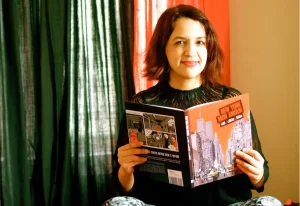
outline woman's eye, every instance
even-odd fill
[[[181,41],[177,41],[176,44],[181,45],[179,44],[184,44],[184,42],[180,40]]]
[[[203,41],[197,41],[197,45],[205,45],[205,42]]]

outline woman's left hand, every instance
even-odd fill
[[[255,188],[258,188],[262,186],[264,181],[263,175],[264,173],[264,160],[260,153],[255,150],[251,149],[246,149],[246,148],[241,151],[239,151],[239,150],[235,152],[236,158],[235,162],[236,162],[238,168],[243,172],[249,177],[251,182]]]

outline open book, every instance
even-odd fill
[[[249,102],[249,94],[244,94],[227,99],[194,106],[185,110],[175,108],[144,104],[140,104],[129,102],[125,102],[127,130],[129,142],[144,141],[144,147],[150,150],[150,154],[146,155],[148,161],[136,167],[146,178],[151,178],[154,180],[185,187],[191,188],[236,175],[242,172],[234,165],[234,152],[243,148],[252,148],[252,141]]]

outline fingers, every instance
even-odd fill
[[[129,168],[131,168],[139,164],[141,164],[148,160],[146,158],[139,155],[149,154],[149,150],[141,147],[143,144],[143,142],[136,142],[134,143],[130,143],[118,148],[118,161],[121,167],[126,168],[128,169],[126,170],[132,170]]]
[[[131,149],[132,148],[139,147],[143,146],[143,142],[133,142],[135,143],[130,143],[125,145],[118,148],[118,152],[125,150]]]
[[[263,170],[264,159],[262,157],[258,152],[252,149],[244,149],[241,151],[236,151],[235,155],[237,156],[236,162],[241,169],[242,171],[246,171],[246,170],[256,175],[262,171],[260,170]]]
[[[235,156],[236,154],[237,159],[234,161],[237,163],[237,167],[248,176],[253,184],[255,184],[260,181],[263,175],[264,171],[263,164],[264,166],[264,160],[262,156],[256,151],[252,149],[244,149],[241,151],[236,151]]]
[[[257,169],[258,168],[252,165],[247,162],[244,161],[240,159],[236,159],[236,161],[238,168],[242,170],[244,173],[256,175],[259,174],[259,170]]]
[[[253,185],[256,185],[262,179],[264,171],[263,168],[256,168],[249,164],[244,162],[243,160],[238,159],[236,160],[237,166],[238,168],[249,177]]]
[[[125,161],[121,160],[119,162],[120,166],[124,168],[131,168],[135,167],[135,166],[143,163],[147,161],[147,158],[135,156],[138,157],[137,159],[133,160],[132,159],[128,161],[124,160]]]
[[[264,161],[263,157],[260,155],[260,153],[255,150],[249,148],[246,148],[242,149],[242,152],[249,155],[250,156],[257,160],[261,162],[262,161]]]
[[[241,151],[236,151],[235,153],[236,157],[241,159],[253,166],[257,168],[258,167],[262,167],[264,163],[264,160],[260,154],[256,151],[252,149],[244,149]]]
[[[120,164],[127,167],[128,165],[133,163],[133,164],[137,165],[135,164],[140,164],[146,161],[147,159],[147,158],[135,155],[129,155],[131,156],[127,156],[121,157],[118,159],[119,163]]]
[[[118,158],[121,158],[126,156],[137,155],[149,154],[149,150],[141,147],[143,144],[143,142],[137,142],[135,143],[130,143],[123,146],[118,149]]]

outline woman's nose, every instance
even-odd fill
[[[185,55],[189,56],[193,56],[196,55],[196,45],[191,43],[189,43],[188,45],[187,43],[185,50],[186,48],[185,53]]]

